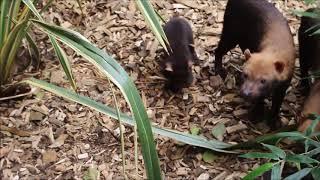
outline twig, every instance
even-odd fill
[[[125,179],[127,179],[125,171],[125,156],[124,141],[124,137],[122,127],[123,126],[121,121],[120,118],[120,113],[119,108],[114,90],[112,86],[109,77],[108,80],[112,93],[116,108],[117,112],[117,117],[119,121],[120,137],[121,144],[121,148],[122,160],[123,170],[122,172]]]
[[[39,89],[35,87],[33,88],[31,88],[31,90],[29,92],[25,93],[12,96],[0,98],[0,101],[5,101],[6,100],[13,99],[26,96],[33,94]]]

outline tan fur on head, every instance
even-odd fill
[[[245,50],[244,53],[247,59],[248,59],[243,69],[250,73],[257,74],[254,76],[261,76],[266,77],[263,79],[272,79],[281,81],[290,79],[292,77],[294,69],[296,52],[294,47],[293,38],[289,28],[285,23],[268,23],[268,31],[265,33],[260,46],[260,52],[256,53],[253,53],[248,50]]]
[[[246,57],[247,58],[248,58],[244,66],[243,70],[248,76],[249,77],[254,77],[254,79],[258,79],[275,80],[283,81],[289,79],[292,74],[293,70],[289,65],[287,61],[283,61],[280,57],[277,57],[275,53],[262,52],[260,53],[253,53],[251,54],[249,50],[247,52],[247,49],[244,53]]]
[[[245,60],[247,60],[251,57],[251,53],[249,49],[246,49],[244,52]]]

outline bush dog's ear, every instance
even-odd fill
[[[274,63],[275,68],[278,73],[282,73],[284,69],[285,66],[283,62],[280,62],[278,61]]]
[[[249,49],[246,49],[244,52],[245,60],[247,60],[251,57],[251,53]]]
[[[172,63],[168,62],[166,63],[165,64],[165,70],[171,72],[173,72]]]

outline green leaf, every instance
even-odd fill
[[[264,164],[250,172],[250,173],[243,178],[243,180],[252,180],[261,175],[265,172],[273,168],[274,164],[275,163],[266,163]]]
[[[25,82],[38,87],[46,90],[57,95],[67,99],[78,103],[91,108],[95,110],[118,120],[116,110],[96,101],[84,96],[76,94],[76,93],[68,90],[43,81],[32,78],[25,81]],[[195,136],[187,133],[175,131],[170,129],[160,128],[152,126],[154,133],[191,145],[200,147],[210,149],[214,151],[228,153],[236,153],[238,152],[223,150],[226,149],[232,145],[226,143],[214,140],[207,141],[204,137],[199,136]],[[120,112],[120,120],[124,123],[133,126],[135,125],[135,121],[130,117]]]
[[[135,2],[143,15],[146,21],[149,25],[154,34],[164,49],[168,52],[167,46],[169,43],[167,38],[162,27],[161,27],[160,23],[158,19],[158,15],[155,12],[150,1],[146,0],[136,0]]]
[[[200,128],[196,126],[192,126],[190,130],[191,134],[194,135],[198,135],[200,131]]]
[[[311,114],[308,116],[311,116],[315,118],[311,124],[307,129],[305,133],[307,135],[305,136],[309,136],[314,132],[316,125],[317,127],[318,122],[319,124],[320,122],[318,119],[316,114]]]
[[[311,12],[301,11],[297,10],[293,10],[293,13],[298,16],[301,16],[313,18],[319,18],[320,17],[319,14]]]
[[[20,6],[21,4],[21,0],[16,0],[16,2],[14,4],[13,10],[11,16],[11,20],[17,20],[18,18],[18,16],[21,20],[21,16],[19,16]]]
[[[73,76],[71,67],[66,54],[62,48],[60,47],[55,38],[54,38],[50,35],[49,34],[49,38],[54,48],[56,54],[63,69],[73,89],[76,90],[76,84]],[[22,0],[39,19],[42,22],[44,22],[43,18],[41,16],[34,6],[32,2],[29,0]]]
[[[281,176],[282,172],[281,165],[278,163],[274,165],[272,169],[271,176],[271,180],[281,180]]]
[[[226,128],[224,124],[222,123],[217,124],[215,127],[214,126],[211,132],[213,136],[217,138],[218,140],[222,140],[223,138],[224,133],[225,135],[226,129]]]
[[[313,36],[316,31],[320,28],[320,24],[317,24],[309,28],[304,32],[302,32],[310,36]],[[314,76],[318,76],[317,75],[316,73],[314,73],[310,75]],[[307,79],[312,77],[306,77]]]
[[[6,40],[6,41],[3,46],[0,53],[0,85],[6,82],[11,72],[14,60],[16,56],[16,53],[21,43],[23,37],[25,33],[25,29],[27,26],[27,20],[26,20],[17,24],[12,30]]]
[[[85,180],[98,180],[100,175],[100,173],[96,166],[90,166],[85,173],[85,176],[82,178]]]
[[[287,155],[286,160],[286,161],[290,162],[301,163],[310,164],[314,163],[318,163],[320,162],[312,158],[307,156],[308,155],[297,154],[293,154],[295,155]]]
[[[279,158],[276,154],[270,153],[264,153],[254,152],[250,152],[252,153],[243,154],[245,155],[241,155],[238,157],[247,158],[262,158],[275,160],[279,160]]]
[[[310,151],[305,153],[305,155],[309,156],[310,157],[311,157],[320,153],[320,147],[316,148]]]
[[[311,172],[312,168],[305,168],[301,170],[283,179],[286,180],[296,180],[301,179]]]
[[[311,173],[313,177],[315,180],[319,180],[320,178],[320,167],[316,167],[312,169]]]
[[[216,161],[217,157],[216,155],[215,155],[210,151],[205,151],[202,157],[203,161],[209,163],[213,163],[215,159]]]
[[[7,37],[6,35],[6,31],[8,26],[8,20],[7,16],[9,12],[10,6],[10,1],[6,0],[2,0],[0,3],[0,9],[1,7],[0,12],[0,51],[2,48],[3,44]]]
[[[48,33],[53,37],[64,43],[81,55],[94,65],[116,85],[124,96],[129,105],[130,109],[137,124],[137,129],[140,142],[142,149],[142,153],[146,167],[148,179],[161,179],[160,167],[158,157],[156,150],[150,123],[142,101],[138,91],[130,78],[123,68],[111,57],[102,50],[94,46],[84,37],[78,33],[74,32],[74,31],[57,26],[52,25],[36,20],[31,21],[41,27],[44,31]]]
[[[318,30],[312,33],[311,35],[319,35],[320,33],[320,29],[318,29]]]
[[[264,143],[271,141],[273,141],[271,142],[277,141],[284,138],[290,138],[305,139],[309,137],[307,137],[303,134],[299,132],[280,132],[282,133],[278,133],[269,135],[265,135],[258,137],[257,137],[255,141],[257,142]]]
[[[283,159],[287,156],[286,155],[285,151],[284,151],[281,149],[275,146],[266,144],[261,144],[266,147],[270,150],[271,150],[273,154],[274,154],[278,157],[282,159]]]
[[[317,1],[315,0],[304,0],[304,2],[308,5],[313,4]]]
[[[316,148],[320,147],[320,142],[318,142],[310,138],[311,139],[306,139],[304,143],[305,145],[305,152],[309,151],[309,148],[312,147],[316,147]]]
[[[28,47],[30,55],[32,55],[32,60],[36,62],[34,64],[37,66],[34,68],[38,69],[40,64],[40,54],[38,48],[35,43],[31,36],[27,33],[26,36],[26,40],[28,41],[29,49]]]

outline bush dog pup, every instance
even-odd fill
[[[261,117],[264,107],[264,98],[267,98],[271,93],[272,97],[272,104],[269,124],[274,128],[280,125],[280,121],[278,121],[280,108],[287,89],[290,84],[294,69],[295,55],[295,49],[292,35],[286,20],[280,12],[270,3],[264,0],[229,0],[225,9],[223,28],[221,38],[215,53],[215,72],[225,79],[226,72],[222,65],[222,58],[226,53],[238,44],[244,53],[246,61],[243,68],[243,83],[240,90],[242,95],[253,100],[253,108],[250,113],[252,120],[257,117]]]
[[[302,17],[301,19],[301,23],[298,34],[299,45],[300,67],[301,76],[302,80],[301,79],[302,92],[305,96],[309,92],[310,92],[309,76],[313,74],[313,73],[320,72],[320,36],[318,35],[310,35],[313,33],[317,30],[317,28],[311,29],[316,25],[320,26],[320,18]],[[307,12],[319,13],[320,15],[320,9],[318,8],[312,8],[307,10]],[[317,75],[320,76],[320,74]]]
[[[166,23],[164,27],[164,31],[167,37],[172,51],[168,54],[170,55],[165,55],[164,60],[160,64],[162,68],[162,72],[167,80],[166,84],[166,88],[167,88],[174,92],[179,92],[182,88],[187,87],[192,83],[193,79],[192,70],[192,66],[194,63],[198,63],[198,58],[195,51],[194,47],[194,43],[192,30],[190,25],[185,19],[178,17],[172,17],[170,21]]]
[[[299,125],[298,129],[300,132],[304,132],[312,123],[312,120],[316,117],[312,117],[312,114],[319,115],[320,115],[320,80],[317,80],[313,85],[309,94],[304,104],[303,110],[302,111],[301,116],[299,120]],[[315,131],[320,131],[320,123],[318,123],[315,129]]]

